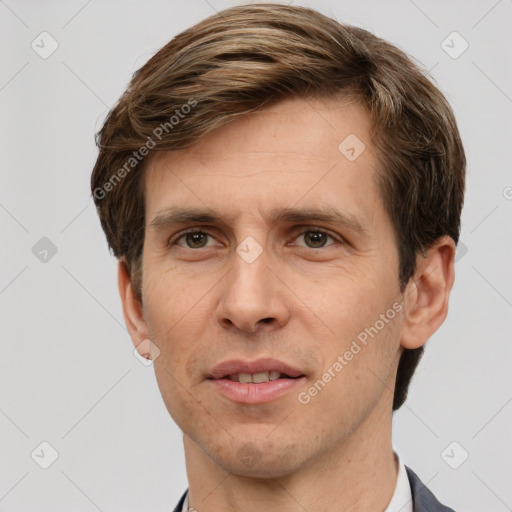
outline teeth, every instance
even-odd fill
[[[239,373],[238,376],[238,381],[244,383],[251,383],[253,382],[251,374],[241,373]]]
[[[271,370],[273,371],[268,371],[251,374],[247,373],[243,373],[235,374],[229,376],[230,380],[243,383],[263,383],[279,379],[281,375],[280,371]]]
[[[267,372],[269,371],[252,374],[252,382],[255,383],[261,383],[268,382],[269,380],[269,372]]]

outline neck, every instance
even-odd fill
[[[302,510],[313,512],[329,510],[342,510],[346,512],[361,512],[369,510],[383,512],[390,501],[396,485],[398,470],[398,464],[394,456],[391,441],[391,411],[385,402],[383,407],[377,406],[358,429],[342,442],[327,448],[324,453],[304,462],[300,469],[278,478],[271,478],[272,468],[268,468],[270,478],[251,478],[227,472],[221,468],[189,436],[184,436],[185,454],[189,487],[189,506],[201,512],[212,512],[220,510],[228,512],[249,512],[264,510],[268,512],[284,512]]]

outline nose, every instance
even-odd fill
[[[287,288],[277,276],[275,271],[268,266],[264,251],[255,261],[248,263],[237,254],[233,255],[233,266],[226,276],[221,298],[216,311],[219,324],[226,329],[237,330],[252,334],[262,331],[271,331],[282,327],[288,322],[290,314],[288,306],[285,301]]]

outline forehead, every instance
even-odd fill
[[[287,99],[258,112],[241,117],[211,132],[189,148],[177,151],[156,153],[148,162],[145,180],[146,209],[148,220],[159,211],[174,205],[212,207],[225,210],[227,215],[253,215],[278,206],[291,207],[325,204],[345,209],[349,215],[364,214],[371,217],[379,199],[375,178],[377,159],[370,140],[371,122],[367,111],[351,98],[309,99]]]

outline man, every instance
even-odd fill
[[[175,37],[136,73],[127,91],[108,116],[97,138],[100,151],[92,176],[92,191],[107,240],[119,262],[119,287],[127,329],[141,355],[153,358],[158,384],[169,413],[183,432],[189,488],[174,510],[221,511],[447,511],[393,451],[391,439],[392,414],[406,399],[408,386],[427,340],[445,320],[454,274],[454,255],[459,233],[464,186],[465,156],[453,114],[442,94],[401,51],[364,30],[342,25],[310,9],[272,3],[227,9]]]

